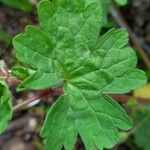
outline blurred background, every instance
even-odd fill
[[[120,132],[120,142],[111,150],[150,150],[150,82],[149,84],[150,76],[150,0],[122,0],[122,2],[107,0],[102,0],[105,8],[105,13],[106,17],[103,23],[103,27],[100,31],[100,35],[101,35],[110,29],[114,27],[119,28],[121,27],[126,28],[130,36],[130,46],[137,52],[138,60],[138,68],[143,69],[146,73],[148,78],[148,82],[145,86],[130,93],[125,95],[112,95],[112,97],[120,103],[126,110],[132,119],[133,121],[134,127],[131,131],[127,132]],[[59,96],[61,92],[61,89],[55,89],[52,94],[42,99],[42,102],[39,98],[33,103],[28,104],[26,107],[14,113],[13,118],[8,127],[6,131],[0,137],[0,150],[43,150],[43,142],[39,135],[40,130],[42,126],[45,115],[48,109],[51,105]],[[0,0],[0,63],[4,65],[8,70],[18,63],[15,57],[15,51],[12,45],[12,40],[14,36],[24,31],[26,25],[30,24],[39,26],[37,11],[36,10],[36,4],[41,0]],[[10,83],[10,88],[14,96],[13,103],[14,106],[24,101],[34,97],[38,93],[34,92],[23,92],[17,93],[15,90],[16,85]],[[84,146],[79,138],[75,146],[75,150],[85,150]],[[15,67],[12,72],[17,75],[18,72],[15,71]],[[25,71],[24,68],[19,68],[21,72]]]

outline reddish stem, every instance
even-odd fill
[[[9,84],[7,85],[17,85],[21,83],[23,81],[18,79],[13,79],[9,78],[5,81]]]
[[[127,103],[129,99],[133,99],[133,98],[137,100],[137,102],[141,103],[142,104],[150,104],[150,99],[143,98],[137,97],[135,97],[131,95],[110,95],[113,99],[121,103]]]
[[[15,112],[21,109],[27,105],[28,104],[38,99],[40,99],[40,100],[45,97],[49,95],[51,92],[52,94],[52,89],[49,89],[42,91],[37,95],[31,98],[26,100],[15,106],[14,105],[13,112]]]

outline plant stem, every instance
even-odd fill
[[[24,101],[19,104],[18,103],[15,107],[14,105],[13,112],[17,112],[18,111],[30,103],[38,99],[40,99],[40,100],[45,97],[49,95],[51,92],[52,94],[52,90],[50,89],[42,91],[39,93],[39,94],[31,98]]]
[[[16,79],[10,78],[9,78],[5,81],[9,84],[7,85],[17,85],[21,83],[22,81],[18,79],[14,78]]]

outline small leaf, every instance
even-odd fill
[[[115,0],[119,5],[123,5],[127,4],[128,0]]]
[[[17,66],[13,67],[11,70],[12,74],[18,78],[18,79],[25,80],[26,78],[34,73],[34,70],[32,70],[28,68]]]
[[[2,133],[6,128],[9,120],[11,119],[12,115],[12,97],[10,92],[7,86],[4,82],[5,81],[0,81],[0,133]]]

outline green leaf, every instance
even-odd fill
[[[13,8],[18,9],[25,11],[31,11],[32,10],[32,6],[30,2],[28,1],[30,0],[0,0],[0,2],[1,2],[6,5]]]
[[[128,0],[115,0],[119,5],[123,5],[127,4]]]
[[[31,70],[31,69],[19,66],[16,66],[11,69],[12,74],[18,78],[19,79],[24,80],[28,77],[34,73],[34,70]]]
[[[12,97],[10,92],[7,86],[4,82],[5,81],[0,81],[0,133],[2,133],[6,128],[9,120],[11,119],[12,115]]]
[[[126,46],[128,42],[128,35],[126,31],[122,29],[117,30],[112,29],[101,37],[98,36],[100,27],[103,22],[103,12],[100,0],[58,0],[51,2],[43,0],[38,6],[38,10],[40,21],[40,27],[28,26],[25,31],[26,32],[14,38],[13,43],[17,53],[17,57],[19,61],[29,66],[37,72],[30,76],[19,86],[19,90],[53,88],[63,85],[64,89],[64,93],[52,107],[48,112],[44,126],[41,132],[42,137],[46,139],[45,149],[59,150],[64,146],[66,150],[72,150],[78,134],[81,136],[87,150],[92,150],[96,145],[99,149],[110,148],[119,141],[118,129],[127,130],[132,127],[131,121],[121,106],[108,96],[106,94],[120,94],[132,91],[134,89],[143,86],[146,82],[146,76],[144,72],[136,68],[137,60],[135,52],[130,48]]]
[[[65,90],[66,95],[62,96],[54,105],[49,112],[46,119],[45,124],[41,133],[42,137],[47,137],[46,145],[45,148],[46,150],[50,149],[54,149],[59,150],[64,144],[65,150],[71,150],[76,140],[78,132],[84,143],[87,150],[94,149],[95,145],[100,149],[107,148],[111,148],[119,139],[119,135],[117,127],[121,129],[128,130],[131,126],[131,122],[123,109],[113,100],[109,97],[102,94],[101,95],[97,92],[92,95],[88,96],[81,90],[73,86],[68,84]],[[93,97],[93,99],[90,98]]]
[[[32,26],[28,26],[26,29],[26,33],[18,36],[14,39],[14,44],[17,50],[17,58],[23,63],[29,64],[33,69],[37,70],[34,74],[30,76],[19,86],[18,90],[27,89],[30,87],[30,89],[41,89],[40,85],[42,88],[55,87],[63,83],[62,75],[58,72],[60,70],[60,66],[58,65],[58,61],[52,58],[51,54],[53,47],[52,43],[48,36],[42,31],[37,28]],[[24,84],[27,84],[25,88],[24,85]]]
[[[55,46],[62,38],[69,38],[69,36],[74,36],[75,40],[74,42],[78,42],[77,38],[78,39],[81,36],[86,38],[85,42],[92,47],[96,41],[95,40],[99,31],[101,26],[102,26],[103,17],[102,13],[103,13],[102,5],[101,7],[99,0],[58,0],[52,3],[48,1],[41,2],[38,6],[38,12],[40,20],[41,25],[41,29],[48,34],[53,41]],[[71,40],[70,43],[68,44],[71,44]]]
[[[53,72],[47,72],[49,73],[45,72],[44,74],[42,70],[40,70],[36,72],[32,75],[31,75],[27,78],[26,78],[22,84],[17,87],[18,91],[22,90],[31,89],[37,90],[40,89],[45,89],[51,87],[51,88],[55,88],[55,87],[60,85],[64,82],[63,81],[61,74]]]

